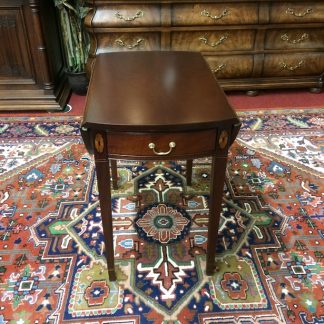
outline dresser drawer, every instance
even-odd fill
[[[324,53],[297,53],[295,54],[269,54],[265,55],[264,64],[264,72],[263,74],[265,77],[270,76],[291,76],[314,75],[321,75],[324,71]]]
[[[303,2],[295,1],[296,2],[271,3],[270,14],[270,23],[303,23],[308,22],[313,23],[320,22],[324,22],[324,2],[317,2],[307,1]]]
[[[249,50],[253,49],[255,36],[255,30],[219,30],[215,31],[173,32],[171,35],[171,46],[172,50],[186,50],[206,52],[209,51],[217,51],[240,50]]]
[[[253,55],[230,55],[228,56],[218,55],[216,56],[209,56],[205,57],[209,66],[215,75],[218,79],[237,78],[246,78],[252,76],[253,66]]]
[[[159,33],[142,32],[144,33],[104,33],[98,34],[97,39],[98,47],[99,49],[98,53],[119,51],[131,51],[154,50],[159,50],[161,46],[160,35]]]
[[[211,155],[216,149],[216,140],[217,132],[215,129],[209,130],[186,132],[166,133],[152,133],[148,134],[144,133],[107,133],[108,151],[110,156],[128,157],[159,158],[164,157],[172,159],[182,155],[183,159],[185,156],[196,155],[206,156]]]
[[[324,48],[324,28],[310,29],[305,28],[301,29],[280,29],[268,30],[266,34],[265,43],[265,49],[289,49],[308,48],[306,49]]]
[[[258,22],[258,7],[256,3],[252,3],[242,3],[238,4],[232,3],[220,3],[214,4],[210,3],[190,4],[175,4],[172,8],[172,25],[176,26],[199,25],[221,25],[244,24],[254,24]]]
[[[135,4],[133,5],[111,5],[102,7],[98,10],[94,16],[92,23],[94,27],[98,28],[103,27],[115,27],[119,26],[124,27],[156,26],[158,26],[161,24],[161,9],[160,5],[151,5]]]

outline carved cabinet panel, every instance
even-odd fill
[[[265,88],[284,88],[309,87],[318,92],[323,87],[324,65],[323,57],[324,43],[324,0],[292,0],[288,1],[278,0],[227,0],[199,1],[185,0],[165,1],[149,0],[145,1],[131,0],[88,0],[94,9],[86,18],[85,23],[91,37],[90,59],[87,68],[90,74],[92,64],[97,54],[112,51],[163,50],[186,51],[199,51],[204,55],[210,67],[225,90],[255,90]]]
[[[30,57],[27,55],[28,51],[28,43],[24,36],[24,27],[19,10],[14,9],[10,10],[4,10],[0,11],[0,37],[2,46],[0,46],[0,77],[1,83],[5,82],[9,83],[14,81],[18,77],[27,79],[32,77],[32,67]],[[8,46],[3,46],[5,43]]]
[[[55,12],[51,1],[42,0],[0,0],[0,38],[1,42],[0,51],[0,110],[61,110],[67,99],[68,91],[64,83],[63,66],[57,29]]]

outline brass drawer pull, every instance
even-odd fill
[[[116,12],[115,14],[116,18],[123,20],[128,22],[133,21],[144,16],[144,12],[142,10],[138,10],[140,11],[137,11],[135,15],[131,17],[124,17],[120,12]]]
[[[311,8],[307,8],[304,12],[295,12],[295,10],[291,8],[288,8],[286,11],[286,13],[294,16],[297,17],[301,18],[306,16],[306,15],[311,13],[312,11],[312,9]]]
[[[288,35],[286,34],[281,35],[281,38],[282,40],[287,42],[291,44],[295,44],[300,43],[305,40],[309,38],[309,35],[307,33],[303,33],[300,38],[295,39],[291,40],[290,39]]]
[[[210,18],[214,20],[218,20],[221,19],[229,14],[229,11],[226,9],[224,9],[222,13],[219,15],[212,16],[206,9],[202,11],[201,12],[201,16],[204,16]]]
[[[214,42],[209,42],[208,38],[205,36],[199,37],[199,40],[205,44],[211,47],[216,47],[222,44],[227,39],[229,35],[228,34],[224,34],[226,35],[221,36],[218,41]]]
[[[285,62],[281,62],[280,65],[282,68],[290,71],[294,71],[300,68],[304,65],[305,61],[303,60],[302,60],[298,62],[299,63],[293,66],[290,66],[286,63]]]
[[[154,154],[162,156],[160,155],[166,155],[170,154],[172,150],[176,145],[176,143],[175,142],[171,142],[169,143],[169,147],[170,149],[166,152],[157,152],[155,149],[155,145],[154,143],[150,143],[149,142],[148,147],[153,150]]]
[[[143,40],[144,39],[139,38],[134,44],[126,44],[123,40],[119,39],[115,40],[115,44],[116,43],[121,47],[126,47],[128,49],[133,49],[139,46],[140,44]]]
[[[216,74],[222,70],[226,67],[226,64],[224,63],[219,65],[215,68],[212,68],[212,72]]]

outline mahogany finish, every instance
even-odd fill
[[[0,110],[7,110],[11,111],[20,110],[61,110],[68,98],[69,90],[64,81],[62,56],[60,49],[60,44],[56,22],[55,9],[52,1],[44,0],[0,0],[0,38],[1,42],[0,51]]]
[[[218,84],[201,54],[193,52],[144,51],[144,52],[126,52],[102,54],[97,57],[89,87],[84,118],[81,130],[84,141],[89,152],[94,152],[105,241],[109,276],[110,280],[117,280],[114,268],[114,254],[111,211],[110,170],[111,165],[113,180],[113,188],[117,187],[116,161],[109,159],[145,159],[158,160],[187,159],[187,184],[191,185],[192,160],[198,157],[213,156],[209,223],[208,227],[207,274],[211,276],[215,267],[215,255],[228,149],[234,140],[240,128],[240,123],[235,113],[227,101],[224,93]]]
[[[320,0],[292,0],[288,1],[278,0],[200,0],[196,1],[190,0],[161,1],[153,0],[142,1],[136,0],[89,0],[94,9],[86,18],[85,22],[92,40],[89,60],[87,68],[89,74],[95,57],[100,53],[122,51],[183,50],[198,51],[203,54],[223,89],[227,90],[279,88],[311,87],[319,89],[323,87],[324,59],[324,43],[323,39],[324,21],[324,2]]]
[[[231,124],[233,117],[233,113],[222,90],[215,86],[215,77],[210,73],[206,74],[207,65],[199,53],[183,52],[173,52],[146,51],[142,52],[127,52],[102,54],[97,58],[96,67],[91,78],[91,84],[87,99],[85,118],[88,126],[103,126],[110,130],[124,130],[126,126],[129,130],[136,131],[165,129],[168,125],[175,130],[185,130],[195,128],[210,128],[228,119]],[[109,114],[107,114],[107,98],[109,98]],[[217,101],[219,106],[215,111],[215,101]],[[196,82],[201,79],[204,82]]]

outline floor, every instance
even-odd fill
[[[300,89],[294,90],[287,89],[283,90],[261,90],[257,96],[247,96],[244,91],[226,92],[229,101],[235,110],[239,111],[246,110],[284,109],[291,109],[295,108],[299,109],[318,108],[324,108],[324,90],[320,93],[310,93],[308,89]],[[32,111],[25,112],[0,112],[0,116],[46,116],[59,115],[82,116],[86,102],[86,96],[80,96],[72,93],[68,103],[63,112]]]

